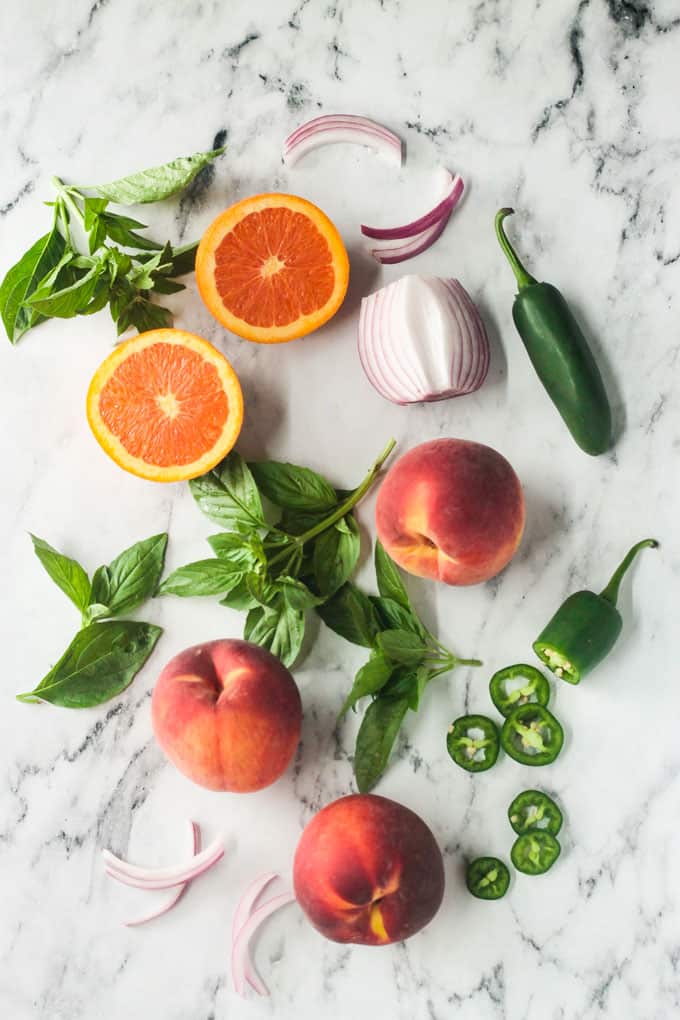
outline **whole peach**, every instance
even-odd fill
[[[519,479],[506,459],[492,448],[479,443],[452,438],[446,438],[423,443],[404,454],[389,470],[379,490],[376,507],[376,521],[378,537],[389,555],[406,570],[416,575],[439,580],[451,585],[469,585],[485,581],[499,573],[510,561],[520,543],[525,519],[524,499]]]
[[[168,757],[183,774],[201,786],[218,791],[249,792],[268,786],[285,771],[298,745],[301,726],[301,704],[299,692],[291,674],[274,655],[259,646],[240,640],[224,639],[190,647],[171,659],[160,674],[152,695],[152,722],[157,741]]]
[[[429,828],[418,815],[397,802],[370,793],[345,796],[324,807],[309,823],[302,834],[294,857],[294,886],[297,900],[314,927],[330,940],[379,946],[406,939],[421,929],[434,917],[442,901],[444,889],[444,871],[441,853]]]

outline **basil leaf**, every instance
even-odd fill
[[[314,573],[319,590],[327,596],[333,595],[352,574],[358,561],[360,552],[360,539],[357,525],[353,517],[349,516],[334,526],[321,533],[314,542],[313,563]]]
[[[427,637],[427,632],[413,610],[407,609],[392,599],[385,597],[368,596],[371,601],[386,629],[407,630],[419,636],[425,641]]]
[[[99,568],[93,579],[93,601],[108,605],[110,615],[115,616],[130,612],[154,594],[162,573],[165,554],[168,538],[167,533],[161,533],[139,542],[125,550],[105,568]],[[104,577],[106,581],[106,591],[104,585]]]
[[[251,583],[255,575],[242,575],[236,584],[219,603],[223,606],[237,610],[246,611],[256,607],[259,603],[253,597],[251,593]]]
[[[222,595],[231,591],[243,578],[243,568],[228,561],[216,558],[192,562],[174,571],[163,581],[158,591],[159,596],[170,594],[182,597]]]
[[[87,305],[80,310],[79,314],[84,315],[90,315],[99,311],[108,304],[110,296],[110,286],[109,281],[100,277],[95,288],[94,294]]]
[[[251,530],[264,525],[262,506],[258,490],[248,466],[236,451],[231,451],[223,461],[215,469],[189,482],[191,492],[202,512],[212,520],[227,528]]]
[[[175,281],[167,277],[163,276],[154,275],[152,286],[153,293],[168,295],[181,292],[186,289],[186,286]]]
[[[134,250],[161,250],[163,246],[157,242],[138,234],[134,228],[146,229],[146,225],[133,219],[112,213],[105,213],[100,216],[100,221],[108,237],[116,243]]]
[[[281,576],[276,579],[275,585],[277,590],[281,592],[287,605],[294,610],[304,610],[321,605],[325,600],[325,596],[317,596],[299,579],[287,576]]]
[[[97,568],[93,576],[90,598],[90,605],[100,604],[104,604],[108,606],[111,592],[111,583],[109,571],[107,566],[104,565]]]
[[[298,536],[320,523],[328,516],[328,512],[324,511],[315,513],[289,510],[284,510],[277,524],[277,528],[287,535]]]
[[[367,647],[373,647],[380,625],[374,609],[368,597],[351,582],[346,582],[332,598],[316,610],[326,625],[350,642]]]
[[[416,665],[420,663],[428,651],[427,647],[419,636],[409,631],[393,629],[380,632],[377,636],[377,644],[389,660],[395,663],[410,665]]]
[[[132,301],[125,307],[116,321],[118,336],[132,325],[140,332],[172,327],[173,317],[169,309],[163,306],[157,305],[140,295],[136,295]]]
[[[182,276],[195,271],[195,257],[198,246],[198,242],[193,242],[188,244],[172,249],[171,265],[172,267],[170,276]]]
[[[104,269],[103,264],[97,264],[69,285],[59,290],[54,291],[49,283],[42,285],[25,301],[29,306],[43,316],[48,317],[70,318],[76,316],[88,305],[94,294],[97,283]]]
[[[325,479],[310,469],[291,464],[271,461],[249,463],[250,469],[261,492],[273,503],[282,509],[311,512],[329,511],[337,505],[335,490]]]
[[[246,575],[246,587],[255,603],[265,608],[271,608],[275,601],[280,603],[280,593],[271,580],[260,572],[251,572]]]
[[[342,707],[339,718],[343,717],[350,708],[354,709],[355,705],[361,698],[375,694],[386,684],[392,674],[394,667],[381,652],[373,654],[369,660],[360,668],[354,679],[353,685]]]
[[[409,706],[406,698],[391,698],[379,696],[366,710],[357,735],[355,750],[354,771],[358,789],[362,793],[368,792],[375,785],[385,769],[395,740]]]
[[[111,201],[125,205],[149,203],[166,199],[186,187],[202,169],[225,151],[225,146],[209,152],[196,153],[188,157],[181,157],[160,166],[147,169],[105,184],[92,187],[99,195]]]
[[[411,609],[410,601],[399,572],[393,560],[388,556],[379,540],[376,540],[375,551],[375,566],[378,588],[380,595],[393,600],[407,610]]]
[[[426,666],[422,664],[416,667],[410,666],[401,666],[396,668],[382,692],[384,696],[393,698],[398,697],[406,698],[410,709],[414,711],[418,710],[420,699],[425,688],[432,677],[432,671]]]
[[[244,571],[250,569],[258,563],[265,563],[265,555],[261,540],[257,534],[246,536],[239,533],[227,532],[222,532],[207,538],[207,540],[216,556],[238,567]]]
[[[244,630],[244,638],[268,649],[281,660],[284,665],[292,666],[298,656],[304,636],[305,622],[304,612],[294,610],[284,604],[271,608],[257,606],[248,613]]]
[[[108,203],[105,199],[86,197],[83,201],[84,227],[86,231],[90,231],[94,225],[98,222]]]
[[[36,309],[28,308],[25,303],[30,297],[42,279],[58,265],[65,251],[65,240],[54,226],[51,231],[39,239],[6,274],[0,288],[0,315],[10,342],[15,343],[31,328],[43,320]]]
[[[92,603],[84,610],[82,621],[84,627],[97,620],[111,616],[109,605],[98,603]]]
[[[77,634],[62,657],[32,692],[16,696],[23,701],[45,701],[65,707],[82,708],[98,705],[121,693],[129,684],[148,658],[162,632],[161,628],[147,623],[131,621],[110,621],[102,623],[92,623]]]
[[[99,217],[95,217],[88,234],[88,248],[90,253],[93,254],[104,244],[106,237],[106,229]]]
[[[90,598],[91,585],[88,575],[82,566],[76,561],[60,553],[45,541],[37,536],[31,534],[34,551],[47,573],[54,582],[67,596],[82,613],[87,606]]]

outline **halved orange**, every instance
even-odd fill
[[[172,482],[193,478],[211,469],[230,451],[239,435],[243,418],[243,399],[239,380],[226,358],[202,337],[176,329],[159,329],[143,333],[119,345],[97,369],[87,393],[87,417],[95,437],[102,447],[119,466],[140,477],[157,481]]]
[[[221,213],[203,235],[196,256],[196,276],[200,293],[208,309],[221,324],[244,339],[264,343],[280,343],[300,337],[318,328],[334,315],[344,299],[349,279],[349,260],[339,233],[327,216],[313,204],[297,196],[276,193],[258,195],[242,200]]]

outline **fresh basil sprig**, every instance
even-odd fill
[[[373,699],[365,712],[357,735],[354,762],[355,779],[360,792],[367,792],[376,784],[387,766],[391,751],[407,710],[417,711],[423,692],[432,680],[459,665],[480,666],[480,660],[458,658],[445,648],[420,621],[411,603],[398,570],[380,543],[376,542],[375,565],[379,596],[366,596],[354,583],[346,582],[329,601],[316,609],[327,626],[350,642],[372,649],[369,659],[358,671],[340,714],[341,718],[361,700],[369,696]]]
[[[60,659],[32,691],[17,695],[18,700],[30,703],[44,701],[65,707],[79,708],[95,706],[121,693],[129,684],[148,658],[162,632],[160,627],[144,622],[114,619],[135,609],[155,592],[162,573],[168,535],[163,533],[141,541],[126,549],[109,564],[98,568],[91,579],[83,567],[75,560],[59,552],[41,538],[31,536],[36,554],[49,576],[81,612],[82,626]]]
[[[183,189],[225,149],[221,148],[178,159],[106,184],[84,188],[67,185],[57,177],[51,179],[58,196],[50,204],[54,210],[51,230],[37,241],[7,273],[0,287],[0,313],[9,341],[15,344],[28,330],[49,318],[65,318],[96,313],[108,304],[119,335],[131,326],[141,331],[173,325],[171,311],[151,300],[151,295],[175,293],[185,288],[176,278],[193,271],[197,244],[174,247],[168,242],[164,246],[139,233],[146,224],[108,209],[109,202],[133,204],[160,201]]]
[[[248,464],[235,450],[214,470],[188,484],[200,510],[226,530],[208,539],[216,558],[196,561],[176,569],[162,582],[158,593],[188,596],[220,595],[222,605],[248,612],[243,632],[246,639],[268,648],[290,667],[298,657],[304,639],[307,610],[321,605],[344,585],[355,569],[360,553],[359,532],[351,511],[372,485],[395,444],[391,440],[359,486],[348,493],[336,490],[325,478],[305,467],[269,461]],[[277,508],[279,517],[273,525],[265,515],[262,497]]]

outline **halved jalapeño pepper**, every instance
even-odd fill
[[[644,539],[632,547],[614,573],[604,590],[599,594],[586,590],[577,592],[568,597],[543,630],[533,645],[536,654],[556,676],[571,683],[576,684],[606,657],[613,647],[622,629],[622,618],[616,606],[621,580],[639,551],[646,547],[655,548],[659,543],[653,539]]]
[[[519,836],[511,850],[511,860],[517,870],[528,875],[538,875],[547,872],[557,860],[561,851],[561,846],[555,837],[547,831],[537,830]]]
[[[492,677],[489,684],[491,698],[495,706],[503,716],[507,716],[514,708],[527,703],[537,703],[544,706],[548,704],[550,697],[550,686],[549,682],[543,673],[535,667],[525,664],[516,664],[504,668],[496,672]]]
[[[505,234],[503,220],[515,210],[503,207],[495,217],[496,236],[515,275],[518,288],[512,311],[514,322],[538,376],[579,447],[591,455],[601,454],[610,447],[612,440],[611,410],[599,369],[582,331],[562,294],[551,284],[538,281],[527,272]]]
[[[468,890],[477,898],[488,900],[493,900],[502,898],[507,890],[510,882],[510,875],[507,867],[500,859],[493,857],[480,857],[470,862],[467,869],[466,882]]]
[[[562,748],[564,737],[563,730],[559,722],[545,707],[538,704],[528,704],[514,709],[504,722],[501,733],[501,743],[507,754],[520,763],[533,766],[547,765],[555,760]]]
[[[531,831],[545,831],[554,836],[558,834],[562,826],[563,820],[562,812],[555,802],[546,794],[537,790],[526,790],[514,798],[508,810],[508,815],[511,826],[517,834],[522,835]]]
[[[456,719],[449,728],[447,736],[447,749],[454,762],[469,772],[485,771],[493,766],[498,756],[500,743],[498,729],[495,723],[484,715],[468,715]]]

